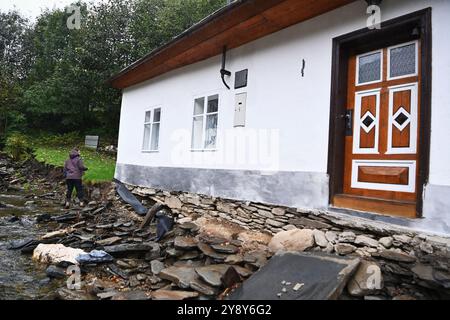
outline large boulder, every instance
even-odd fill
[[[87,254],[83,250],[66,247],[61,244],[39,244],[35,249],[33,253],[33,259],[40,262],[50,264],[58,264],[62,262],[66,262],[78,265],[77,257],[82,254]]]
[[[284,252],[291,251],[298,252],[302,252],[314,246],[315,243],[314,238],[313,230],[307,229],[293,229],[288,231],[282,231],[276,234],[272,239],[269,244],[269,250],[274,253],[281,251]]]

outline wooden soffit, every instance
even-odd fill
[[[240,0],[232,3],[209,16],[181,34],[165,45],[157,49],[128,67],[109,80],[115,88],[123,89],[158,76],[178,68],[198,62],[220,54],[225,46],[230,50],[265,36],[355,1],[356,0]]]

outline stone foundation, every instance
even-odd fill
[[[133,186],[128,186],[133,193],[141,198],[144,204],[150,206],[155,202],[163,203],[172,209],[180,217],[208,217],[221,219],[237,224],[246,229],[268,232],[272,234],[297,228],[314,230],[315,246],[309,250],[346,255],[356,255],[373,262],[381,267],[385,285],[384,290],[388,292],[388,296],[402,296],[402,292],[416,292],[415,298],[446,298],[450,297],[450,239],[422,233],[406,228],[337,213],[276,206],[258,203],[238,201],[218,198],[184,192],[171,192]]]

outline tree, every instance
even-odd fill
[[[19,12],[13,11],[6,13],[0,13],[0,135],[4,134],[8,127],[15,128],[21,125],[24,119],[17,102],[22,93],[21,84],[26,77],[31,63],[31,56],[29,53],[29,33],[30,31],[27,20],[20,16]]]
[[[71,30],[67,28],[67,23],[68,14],[63,10],[45,11],[38,19],[34,28],[33,39],[33,46],[34,61],[24,91],[23,98],[21,102],[28,117],[29,128],[58,132],[83,130],[94,124],[88,111],[89,101],[92,91],[89,72],[84,67],[80,58],[83,46],[83,30]],[[85,4],[82,12],[86,12]]]
[[[162,36],[164,42],[179,34],[212,13],[225,5],[227,1],[221,0],[165,0],[164,5],[159,16],[159,26]]]
[[[110,0],[97,3],[76,2],[81,6],[82,18],[81,30],[69,30],[66,23],[69,16],[63,9],[47,10],[38,17],[36,23],[32,26],[17,13],[0,14],[0,52],[3,52],[0,70],[0,84],[1,88],[0,101],[1,114],[11,114],[12,108],[20,113],[28,129],[62,133],[72,131],[86,132],[117,136],[119,120],[121,95],[119,90],[111,88],[107,81],[111,76],[130,64],[163,44],[225,4],[225,0]]]

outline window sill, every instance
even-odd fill
[[[192,149],[189,151],[194,152],[216,152],[219,150],[217,149]]]
[[[159,150],[142,150],[142,153],[159,153]]]

